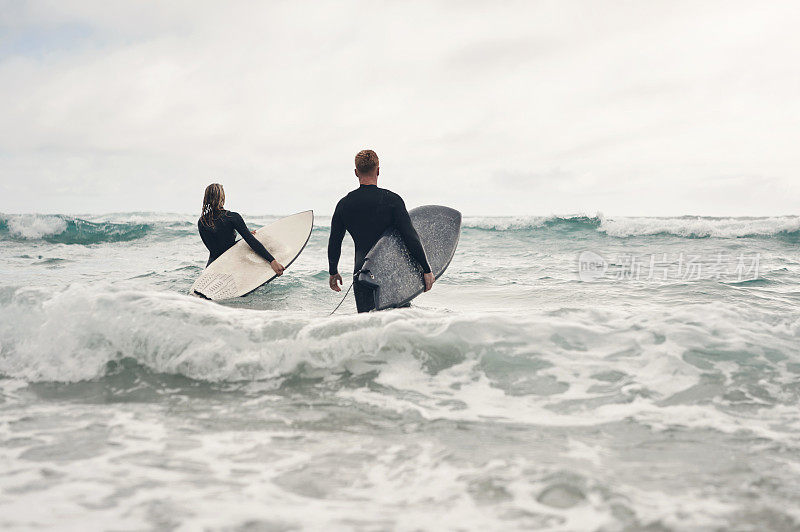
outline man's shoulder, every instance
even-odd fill
[[[358,188],[351,191],[339,200],[336,206],[344,205],[353,200],[359,201],[360,197],[363,193],[363,189]],[[383,196],[384,201],[388,199],[391,204],[398,201],[402,202],[402,198],[396,193],[388,189],[376,187],[379,193],[378,197]]]
[[[359,197],[363,192],[361,188],[357,188],[352,190],[339,200],[339,204],[345,203],[349,201]]]
[[[388,189],[381,189],[384,193],[386,198],[392,203],[403,203],[403,201],[402,197],[398,194]]]
[[[396,193],[388,189],[379,187],[378,189],[385,197],[393,199],[401,199],[401,197]]]

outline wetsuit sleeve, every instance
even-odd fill
[[[408,212],[402,199],[398,196],[394,204],[394,220],[395,226],[400,233],[412,257],[419,263],[423,270],[423,273],[432,273],[427,260],[425,252],[420,240],[417,232],[413,226]]]
[[[345,228],[342,216],[342,204],[341,200],[337,205],[331,223],[331,228],[328,245],[329,274],[334,275],[338,273],[338,263],[340,259],[342,242],[345,234]]]
[[[238,213],[231,212],[232,221],[236,230],[253,250],[254,251],[268,262],[273,262],[274,258],[266,249],[250,232],[242,218]]]

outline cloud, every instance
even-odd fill
[[[367,145],[381,154],[383,184],[403,194],[408,204],[449,203],[475,215],[599,211],[611,214],[762,214],[796,212],[800,191],[795,179],[800,163],[794,143],[799,134],[800,103],[795,99],[800,68],[794,60],[800,41],[792,24],[800,10],[795,3],[703,2],[594,3],[316,2],[147,3],[139,2],[5,2],[0,9],[0,114],[0,211],[97,212],[131,210],[194,211],[207,182],[223,181],[232,207],[251,213],[288,212],[311,208],[327,214],[341,195],[354,185],[352,155]],[[781,193],[752,200],[751,191],[767,180]],[[735,186],[717,176],[741,176]]]

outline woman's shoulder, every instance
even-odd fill
[[[223,210],[216,214],[211,216],[211,223],[207,223],[202,216],[198,220],[198,227],[208,227],[213,226],[215,222],[218,222],[232,219],[241,218],[239,214],[235,212],[231,211],[227,211]]]

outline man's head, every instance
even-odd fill
[[[362,150],[355,155],[355,173],[356,175],[362,183],[372,181],[376,182],[379,174],[379,160],[377,154],[372,150]]]

